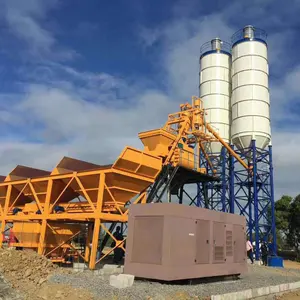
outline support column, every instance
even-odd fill
[[[38,254],[42,255],[44,251],[44,245],[46,233],[47,227],[47,220],[45,219],[43,219],[42,222],[40,229],[40,237],[38,249]]]
[[[201,183],[197,183],[197,201],[196,206],[198,207],[202,207],[201,203],[202,201],[202,197],[201,192],[202,194],[201,187]]]
[[[253,183],[251,179],[251,176],[248,171],[247,185],[248,191],[248,219],[249,237],[252,244],[253,242],[253,224],[252,209],[253,201],[254,203],[253,196],[252,185]],[[251,165],[249,162],[248,166],[250,167]],[[246,212],[246,207],[245,210]],[[253,168],[253,165],[252,166]]]
[[[93,236],[92,241],[92,246],[90,255],[89,268],[91,269],[95,269],[96,263],[96,259],[98,247],[99,234],[100,230],[101,220],[98,218],[96,218],[94,224]],[[102,211],[103,200],[105,187],[105,173],[101,173],[100,175],[97,199],[96,209],[97,213],[101,213]]]
[[[235,199],[234,182],[234,158],[231,154],[230,156],[230,161],[229,186],[229,197],[230,205],[229,203],[230,209],[230,213],[234,214],[235,212]],[[231,146],[232,150],[234,150],[234,146],[232,144]]]
[[[221,150],[221,169],[222,187],[221,196],[222,212],[226,212],[226,148],[223,146]]]
[[[168,186],[167,191],[167,199],[168,203],[171,203],[171,190],[170,186]]]
[[[269,161],[270,181],[270,192],[271,200],[270,198],[271,206],[271,215],[272,213],[271,220],[271,226],[272,242],[274,255],[277,255],[277,240],[276,233],[275,214],[275,208],[274,191],[274,187],[273,168],[273,162],[272,147],[270,144],[269,149]]]
[[[49,209],[52,191],[53,181],[54,180],[50,179],[48,181],[46,197],[45,201],[44,208],[42,215],[43,217],[40,232],[40,236],[38,250],[38,254],[42,255],[44,253],[45,239],[47,228],[47,222],[49,215]]]
[[[4,202],[3,214],[1,222],[1,230],[0,243],[0,247],[2,247],[3,241],[3,235],[5,231],[6,221],[8,211],[11,198],[12,190],[12,186],[13,185],[9,184],[6,192],[5,203]]]
[[[6,222],[4,218],[4,216],[1,221],[1,229],[0,244],[0,249],[2,246],[4,237],[5,229]]]
[[[146,204],[147,198],[147,192],[143,192],[145,193],[142,195],[141,203],[140,201],[141,204]]]
[[[88,262],[90,257],[91,248],[90,245],[92,241],[93,229],[92,224],[88,224],[88,228],[87,233],[85,244],[85,261]]]
[[[184,186],[181,186],[179,189],[179,204],[182,204],[183,202],[183,196]],[[198,194],[197,197],[197,205],[199,208],[198,201]],[[198,185],[200,184],[197,184],[197,188],[198,190]]]
[[[258,196],[257,176],[257,154],[255,140],[252,141],[252,146],[253,166],[253,191],[254,209],[254,213],[255,233],[255,245],[256,243],[255,252],[255,259],[258,261],[260,257],[260,252],[259,245],[260,239],[259,234],[260,236],[259,223],[259,215]]]
[[[204,195],[202,195],[203,185],[203,183],[198,183],[200,182],[196,183],[197,187],[197,199],[196,206],[198,207],[202,207],[202,203],[203,201],[202,199]],[[203,154],[201,150],[200,146],[198,146],[199,160],[199,168],[206,167],[206,165],[204,165],[204,161]],[[182,191],[183,193],[183,188]]]
[[[96,262],[96,258],[98,245],[99,234],[100,230],[100,226],[101,224],[100,219],[95,219],[93,234],[91,252],[89,264],[89,268],[91,269],[95,269]]]
[[[208,183],[204,182],[203,185],[203,191],[204,203],[204,207],[208,209],[210,208],[209,205],[208,190]]]

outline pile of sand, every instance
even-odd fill
[[[69,286],[50,283],[48,281],[51,275],[58,273],[66,273],[56,265],[43,256],[38,255],[35,251],[29,250],[19,251],[21,250],[0,249],[0,272],[13,289],[18,290],[18,293],[25,299],[37,300],[64,299],[83,299],[88,300],[93,298],[88,292],[81,289],[76,289]]]

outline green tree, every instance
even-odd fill
[[[291,246],[296,250],[297,254],[297,258],[299,261],[300,255],[300,195],[297,195],[290,205],[289,209],[289,213],[288,224],[289,222],[288,231],[288,241]]]
[[[293,198],[289,196],[285,195],[283,195],[279,200],[275,202],[275,214],[276,228],[278,232],[283,234],[285,238],[287,237],[289,230],[289,220],[290,208]]]
[[[279,200],[275,202],[275,212],[276,232],[276,236],[278,248],[281,249],[285,248],[285,247],[287,243],[287,238],[289,227],[289,211],[290,205],[293,199],[293,198],[287,195],[283,195]],[[268,207],[267,216],[267,220],[268,218],[269,225],[271,225],[272,217],[271,207]]]

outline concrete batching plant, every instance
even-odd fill
[[[270,101],[268,83],[268,77],[269,73],[267,49],[267,34],[262,30],[249,25],[233,34],[231,42],[231,49],[228,49],[227,44],[219,39],[214,39],[209,43],[202,45],[200,53],[200,95],[203,99],[204,108],[207,112],[208,118],[223,139],[231,143],[231,145],[250,167],[251,171],[241,169],[236,163],[235,158],[229,155],[224,147],[211,148],[221,179],[220,183],[203,183],[198,185],[198,205],[213,209],[244,215],[247,219],[248,232],[250,239],[258,245],[261,239],[271,241],[272,249],[276,254],[276,242],[274,212],[274,197],[273,174],[270,117]],[[259,260],[259,248],[256,247],[255,257]],[[232,77],[226,77],[229,73]],[[230,109],[226,110],[229,105]]]
[[[180,104],[180,110],[169,115],[167,121],[163,127],[139,133],[139,137],[144,146],[143,151],[127,146],[113,164],[101,166],[64,157],[52,172],[39,170],[21,166],[16,167],[8,176],[0,178],[0,205],[1,229],[0,246],[5,240],[6,224],[12,224],[10,231],[15,238],[12,244],[17,247],[31,248],[57,262],[67,263],[77,258],[89,264],[91,270],[116,248],[123,248],[124,240],[115,240],[112,231],[117,222],[126,223],[130,205],[138,203],[171,202],[172,196],[181,204],[187,199],[192,204],[214,210],[239,214],[246,217],[248,236],[258,244],[261,238],[272,242],[274,253],[276,248],[272,154],[270,127],[267,48],[265,32],[251,26],[247,26],[232,36],[232,45],[215,38],[201,47],[200,66],[200,98],[194,96],[191,103]],[[215,253],[221,253],[222,262],[226,245],[225,230],[219,239],[220,243],[214,249]],[[193,198],[183,187],[190,184],[197,184],[198,192]],[[115,241],[115,247],[101,257],[102,251],[110,238]],[[85,242],[73,245],[74,239],[83,235]],[[233,246],[232,234],[228,232],[229,249]],[[256,247],[256,259],[259,259],[259,248]],[[102,231],[105,235],[98,241]],[[96,255],[99,249],[100,258]],[[216,228],[216,235],[220,232]]]
[[[131,204],[155,202],[160,202],[165,191],[170,195],[177,195],[182,204],[183,185],[193,183],[219,181],[218,177],[206,152],[205,155],[213,175],[207,174],[206,169],[199,167],[199,156],[195,154],[198,148],[210,142],[219,142],[245,169],[249,168],[230,147],[208,123],[204,121],[204,112],[201,99],[193,96],[191,104],[187,103],[180,105],[180,110],[169,115],[167,121],[163,127],[157,129],[141,132],[139,137],[144,145],[143,151],[130,147],[126,147],[114,163],[102,166],[66,157],[62,159],[52,171],[45,171],[22,166],[18,166],[7,175],[0,184],[0,211],[1,223],[0,248],[4,242],[15,247],[32,249],[56,262],[65,263],[72,263],[75,259],[88,263],[91,270],[115,249],[125,251],[124,244],[125,238],[117,239],[112,233],[113,227],[117,222],[126,223],[128,219],[128,214]],[[116,244],[107,253],[101,253],[111,237]],[[225,240],[221,238],[222,260]],[[6,230],[10,231],[10,239],[6,240]],[[233,247],[233,239],[229,237],[230,246]]]

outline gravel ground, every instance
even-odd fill
[[[0,275],[0,299],[3,300],[15,300],[19,299],[20,300],[24,298],[12,288],[10,284],[6,281],[2,275]]]
[[[133,286],[129,288],[119,290],[114,288],[109,285],[108,280],[101,279],[96,275],[89,271],[81,273],[68,274],[64,275],[54,275],[50,280],[56,283],[68,284],[77,287],[87,288],[98,299],[128,299],[132,300],[145,299],[161,300],[166,299],[201,299],[214,294],[222,294],[252,288],[274,285],[296,281],[300,281],[300,270],[280,269],[271,268],[260,266],[253,266],[249,265],[249,273],[237,280],[233,281],[225,281],[210,283],[202,283],[186,285],[163,284],[156,282],[136,280]]]

